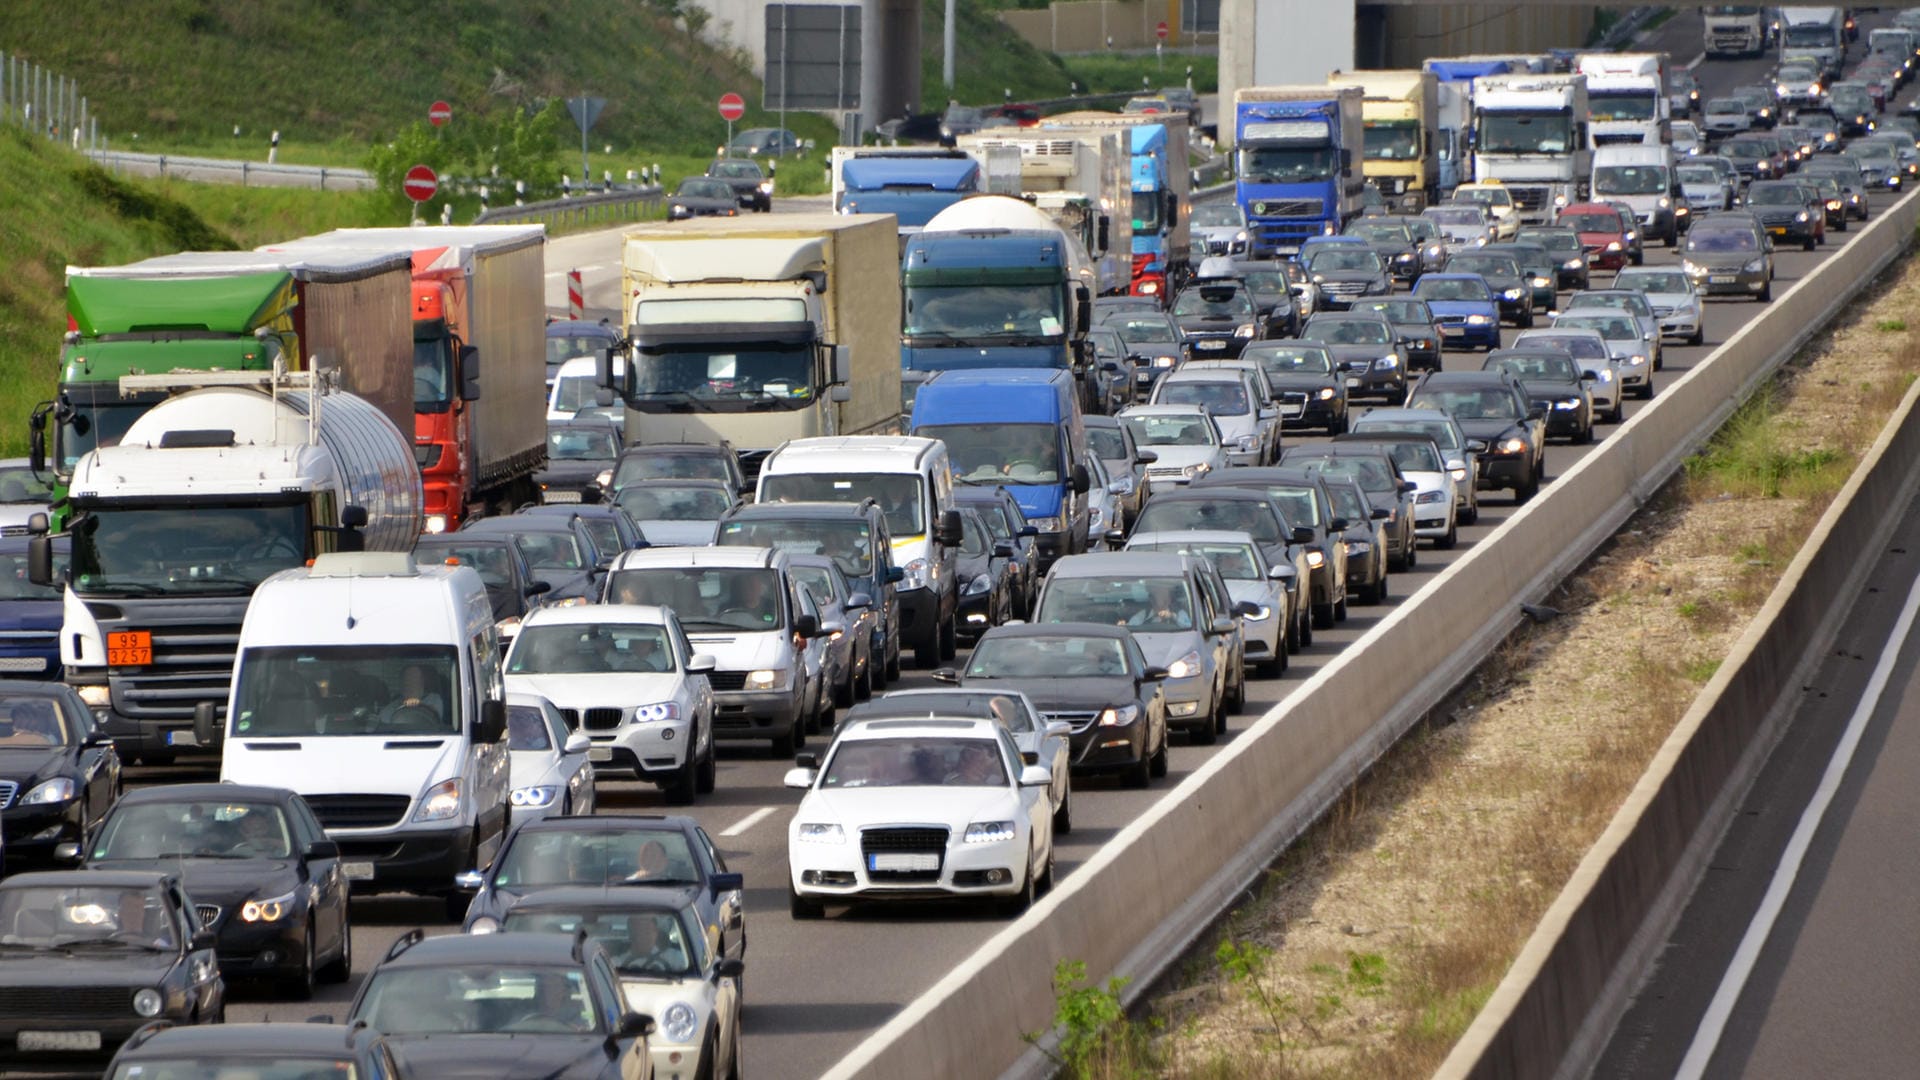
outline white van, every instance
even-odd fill
[[[569,359],[560,365],[549,387],[547,420],[571,419],[582,411],[616,406],[617,402],[610,391],[602,393],[598,366],[601,361],[599,357],[587,356]],[[612,363],[612,376],[618,378],[624,374],[625,358],[615,354]]]
[[[886,515],[892,546],[892,561],[904,574],[898,585],[901,639],[913,645],[918,666],[931,669],[956,654],[957,560],[962,528],[953,495],[953,482],[946,444],[938,440],[907,436],[842,436],[799,439],[782,444],[764,460],[758,477],[757,502],[858,502],[873,497]]]
[[[1689,222],[1690,209],[1677,181],[1672,147],[1662,144],[1604,145],[1593,150],[1590,189],[1594,200],[1623,202],[1633,210],[1643,237],[1663,239],[1669,247],[1677,246],[1680,233]]]
[[[421,893],[445,897],[451,918],[463,915],[468,898],[454,887],[455,874],[489,865],[507,833],[510,777],[503,676],[491,606],[479,575],[468,566],[418,566],[407,553],[322,553],[312,565],[271,575],[256,590],[243,623],[224,724],[216,721],[210,702],[196,713],[196,738],[221,750],[221,781],[292,789],[304,797],[341,851],[343,869],[356,891]]]

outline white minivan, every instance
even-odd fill
[[[491,605],[479,575],[467,566],[416,565],[410,553],[323,553],[310,566],[278,572],[258,586],[243,622],[225,722],[217,721],[210,702],[195,714],[196,739],[221,751],[221,781],[290,789],[302,795],[341,851],[343,869],[357,892],[410,892],[443,897],[452,919],[463,915],[469,899],[454,886],[454,875],[490,864],[508,830],[510,763],[502,671]]]

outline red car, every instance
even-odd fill
[[[1587,253],[1591,267],[1618,271],[1629,261],[1630,245],[1627,236],[1628,226],[1617,209],[1602,203],[1575,203],[1560,209],[1554,224],[1574,229]]]

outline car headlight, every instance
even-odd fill
[[[1415,500],[1416,504],[1431,504],[1446,501],[1447,497],[1446,492],[1436,491],[1424,491],[1417,493]]]
[[[1105,709],[1100,713],[1097,721],[1098,726],[1109,727],[1127,726],[1135,722],[1140,717],[1140,707],[1136,704],[1128,704],[1123,706]]]
[[[836,823],[801,823],[797,826],[796,835],[797,840],[806,842],[839,844],[845,842],[845,834],[841,825]]]
[[[1001,843],[1013,840],[1017,834],[1015,822],[1008,820],[996,820],[970,823],[963,835],[963,844]]]
[[[1617,252],[1622,250],[1622,243],[1618,241],[1610,241],[1606,246],[1606,250],[1610,252]]]
[[[91,707],[102,708],[110,706],[111,702],[111,692],[109,686],[103,684],[80,685],[75,689],[83,702]]]
[[[1544,276],[1536,276],[1531,279],[1532,286],[1536,288],[1546,288],[1554,283],[1552,279]]]
[[[1254,336],[1255,328],[1252,324],[1242,324],[1236,327],[1234,334],[1235,338],[1250,338]]]
[[[1578,399],[1562,399],[1554,402],[1554,409],[1562,411],[1568,411],[1578,409],[1582,402]]]
[[[663,1041],[676,1044],[683,1044],[692,1042],[698,1030],[698,1016],[693,1008],[685,1002],[676,1001],[671,1004],[660,1014],[658,1030]]]
[[[1707,268],[1701,265],[1688,260],[1682,260],[1681,265],[1684,272],[1691,276],[1703,276],[1709,273]]]
[[[1249,240],[1249,235],[1244,229],[1236,233],[1233,239],[1234,243],[1244,243]]]
[[[1465,321],[1468,325],[1481,326],[1488,325],[1491,321],[1489,317],[1476,314],[1467,316]]]
[[[1209,466],[1202,463],[1188,464],[1182,468],[1181,473],[1182,477],[1187,478],[1191,478],[1209,470]]]
[[[1584,260],[1580,258],[1576,258],[1568,260],[1562,264],[1564,269],[1573,270],[1578,270],[1583,266]]]
[[[762,194],[772,195],[774,189],[774,183],[771,179],[758,185],[758,191]]]
[[[1667,209],[1672,207],[1671,199],[1667,197],[1662,197],[1657,200],[1657,206],[1662,209]]]
[[[467,932],[471,934],[489,934],[498,932],[500,925],[499,920],[492,916],[483,915],[474,919]]]
[[[612,481],[613,473],[611,469],[601,471],[596,476],[595,481],[596,485],[604,489],[610,487]]]
[[[510,805],[514,807],[535,808],[545,808],[555,801],[559,789],[554,784],[516,788],[510,792]]]
[[[672,204],[670,207],[670,212],[676,214],[682,214],[686,212],[685,206],[680,204]]]
[[[1803,223],[1809,221],[1809,216],[1807,212],[1803,211],[1796,214],[1795,221]]]
[[[1193,677],[1201,672],[1201,662],[1198,650],[1193,650],[1174,661],[1168,668],[1168,677],[1177,679]]]
[[[1505,454],[1518,454],[1527,451],[1529,445],[1525,439],[1518,437],[1510,437],[1498,443],[1496,448],[1497,452]]]
[[[770,690],[778,688],[786,682],[786,669],[760,669],[748,672],[744,687],[748,690]]]
[[[1756,168],[1758,171],[1765,172],[1771,171],[1771,163],[1767,160],[1761,160],[1756,163]]]
[[[249,923],[264,922],[275,922],[290,914],[294,906],[295,892],[291,891],[282,895],[264,899],[249,900],[241,907],[240,916],[243,921]]]
[[[1784,84],[1777,84],[1776,89],[1777,94],[1784,96],[1790,93],[1789,88]]]
[[[962,594],[969,597],[982,595],[991,591],[994,583],[988,574],[979,574],[967,583]]]
[[[1243,617],[1247,622],[1258,623],[1267,621],[1272,615],[1272,607],[1264,605],[1256,605],[1257,610]]]
[[[1371,542],[1364,540],[1344,540],[1346,549],[1349,555],[1366,554],[1371,551]]]
[[[429,821],[449,819],[457,815],[460,808],[462,778],[454,777],[441,782],[428,789],[414,817],[414,821]]]
[[[1642,366],[1646,364],[1647,360],[1646,356],[1642,354],[1635,354],[1626,358],[1625,362],[1631,366]]]
[[[1429,245],[1425,250],[1426,257],[1430,259],[1437,259],[1444,253],[1444,249],[1440,245]]]
[[[1316,284],[1322,284],[1326,281],[1324,275],[1318,274],[1312,275],[1312,281]]]
[[[1374,361],[1372,366],[1376,368],[1390,370],[1399,367],[1399,358],[1397,354],[1389,354],[1381,357]]]
[[[1337,392],[1334,387],[1323,387],[1319,389],[1317,396],[1320,400],[1325,401],[1331,400],[1336,396]]]
[[[69,801],[75,797],[77,786],[73,778],[59,777],[42,782],[33,788],[19,801],[19,805],[44,805]]]
[[[633,719],[634,723],[643,723],[680,720],[683,714],[680,704],[676,702],[660,702],[637,706],[634,710]]]
[[[552,602],[546,606],[561,608],[576,606],[583,606],[588,604],[589,600],[583,596],[575,596]]]
[[[1602,370],[1597,373],[1597,381],[1604,383],[1611,383],[1614,379],[1614,374],[1610,369]]]
[[[1324,566],[1325,562],[1325,557],[1324,553],[1318,550],[1309,550],[1306,554],[1306,561],[1311,569],[1318,569]]]
[[[1260,437],[1256,434],[1249,434],[1236,437],[1236,446],[1243,451],[1257,450],[1260,444]]]
[[[151,1018],[159,1015],[164,1005],[164,998],[160,991],[152,988],[144,988],[134,993],[132,1002],[134,1010],[140,1017]]]
[[[1517,288],[1503,290],[1502,297],[1508,300],[1518,300],[1522,298],[1524,294],[1524,290]]]
[[[916,558],[909,561],[902,569],[902,577],[901,586],[908,590],[927,587],[929,583],[929,561],[924,558]]]
[[[1027,523],[1043,533],[1061,531],[1063,527],[1063,518],[1058,516],[1052,517],[1030,517],[1026,519]]]
[[[1176,365],[1178,357],[1167,355],[1153,357],[1152,366],[1156,368],[1170,368]]]
[[[1464,482],[1468,476],[1468,470],[1463,467],[1455,467],[1449,469],[1449,474],[1455,482]]]

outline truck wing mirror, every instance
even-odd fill
[[[465,401],[479,400],[480,395],[480,365],[479,350],[472,346],[460,346],[459,353],[461,398]]]
[[[1165,218],[1169,227],[1178,225],[1180,205],[1178,195],[1170,192],[1166,194],[1166,205]]]
[[[837,345],[832,347],[831,357],[832,369],[832,382],[839,384],[844,384],[852,382],[852,368],[851,347],[844,345]]]
[[[1103,214],[1099,216],[1097,228],[1097,245],[1101,252],[1107,252],[1111,246],[1111,224],[1109,215]]]
[[[30,470],[37,475],[46,470],[46,421],[48,412],[53,408],[53,402],[47,401],[38,404],[31,413],[29,419],[29,460]]]
[[[1084,464],[1074,464],[1071,476],[1071,486],[1075,494],[1084,494],[1091,488],[1090,476]]]
[[[1092,313],[1090,293],[1085,285],[1076,285],[1076,304],[1075,315],[1078,334],[1083,335],[1090,329]]]

